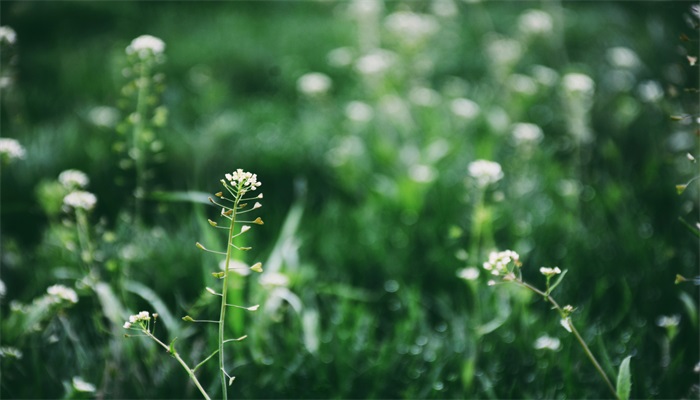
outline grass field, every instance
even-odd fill
[[[543,291],[546,285],[541,266],[567,271],[551,297],[574,308],[570,318],[614,385],[622,360],[631,355],[631,398],[699,398],[698,263],[698,163],[698,15],[691,2],[515,2],[351,0],[270,2],[1,2],[0,31],[0,136],[18,141],[13,154],[2,141],[0,208],[0,358],[1,398],[200,398],[200,393],[174,358],[151,340],[123,327],[129,316],[144,310],[159,314],[155,335],[168,345],[177,337],[177,353],[193,367],[217,349],[218,327],[182,321],[185,316],[211,321],[219,315],[219,299],[204,288],[223,289],[217,277],[223,257],[201,252],[194,243],[218,250],[228,242],[206,222],[221,215],[206,199],[222,189],[220,179],[239,168],[257,174],[264,197],[256,213],[265,220],[235,243],[253,250],[233,253],[231,262],[249,266],[262,261],[263,273],[227,274],[227,292],[235,305],[261,305],[255,313],[232,308],[220,324],[227,337],[248,337],[226,345],[226,369],[236,377],[227,396],[241,398],[612,398],[612,394],[573,334],[562,327],[560,315],[541,296],[482,268],[492,251],[513,250],[520,255],[522,279]],[[223,397],[216,356],[195,373],[210,397]],[[134,38],[152,34],[144,54]],[[94,194],[68,198],[75,190]]]

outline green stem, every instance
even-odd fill
[[[142,141],[145,125],[147,110],[147,100],[150,83],[149,79],[150,71],[146,63],[141,63],[141,73],[138,79],[138,91],[136,109],[137,116],[134,127],[132,140],[135,162],[136,183],[135,188],[135,218],[138,222],[141,216],[142,200],[145,188],[145,149],[142,148]]]
[[[609,389],[613,394],[614,398],[620,400],[614,386],[589,348],[570,319],[568,319],[567,321],[572,332],[594,366],[607,385]],[[543,292],[520,279],[517,279],[513,281],[545,298],[545,300],[552,304],[562,317],[565,318],[567,314],[559,304],[547,293]]]
[[[75,211],[76,213],[76,219],[78,238],[81,250],[80,259],[87,265],[88,273],[92,268],[92,263],[94,259],[92,241],[91,243],[89,232],[89,227],[85,210],[77,208]],[[88,260],[83,259],[82,252],[86,252],[88,256]]]
[[[219,336],[218,340],[219,348],[219,363],[222,387],[222,398],[227,400],[227,376],[225,371],[224,354],[224,344],[225,322],[229,276],[229,267],[233,248],[232,243],[237,210],[240,199],[240,195],[237,195],[232,209],[231,220],[227,240],[227,246],[221,302],[221,306],[219,322]]]
[[[155,341],[176,359],[180,364],[184,368],[195,385],[206,400],[211,400],[194,373],[194,372],[179,355],[174,349],[171,351],[170,347],[161,341],[150,332],[146,328],[142,332],[147,336]]]

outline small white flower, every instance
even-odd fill
[[[123,328],[128,329],[132,327],[132,325],[141,322],[145,322],[150,321],[151,317],[148,311],[142,311],[137,314],[129,316],[128,320],[123,326]]]
[[[85,188],[89,184],[89,179],[86,174],[81,171],[73,169],[69,169],[64,171],[59,174],[58,179],[61,184],[66,188],[71,189]]]
[[[553,27],[553,22],[552,18],[548,13],[541,10],[528,10],[519,16],[518,21],[518,26],[521,32],[532,35],[546,34],[552,31]]]
[[[492,161],[484,160],[476,160],[478,161],[471,162],[468,167],[469,175],[477,181],[478,186],[483,188],[502,179],[504,177],[500,164]]]
[[[508,265],[512,262],[516,267],[521,265],[519,259],[519,254],[514,251],[510,250],[506,250],[501,252],[490,252],[488,261],[483,263],[483,268],[488,271],[489,271],[494,275],[504,275],[508,273]]]
[[[130,329],[132,325],[132,323],[127,321],[127,322],[124,323],[123,328],[128,329]]]
[[[88,118],[91,122],[97,126],[102,127],[112,127],[116,126],[119,121],[119,113],[117,109],[112,107],[104,106],[98,106],[91,109],[88,114]]]
[[[225,174],[226,181],[228,181],[228,184],[238,191],[243,194],[249,190],[253,191],[257,189],[256,188],[261,186],[261,182],[257,182],[257,175],[249,172],[245,172],[241,169],[237,169],[237,170],[230,174]]]
[[[638,85],[637,91],[641,99],[646,102],[654,102],[658,101],[664,97],[664,90],[659,82],[650,80],[642,82]]]
[[[242,233],[246,232],[251,229],[251,226],[247,225],[243,225],[241,228],[240,233]],[[255,203],[258,204],[260,203]]]
[[[0,26],[0,43],[5,42],[11,45],[15,43],[17,38],[16,32],[11,27],[7,26]]]
[[[428,107],[433,107],[439,104],[440,100],[440,95],[434,90],[429,88],[423,87],[415,87],[410,90],[409,94],[409,98],[411,102],[417,105]]]
[[[532,67],[532,75],[539,84],[547,86],[552,86],[556,83],[559,78],[557,71],[548,67],[540,65],[536,65]]]
[[[376,49],[358,58],[355,62],[354,68],[362,75],[376,75],[384,73],[386,71],[394,64],[396,57],[394,53],[386,50]]]
[[[469,120],[475,118],[480,112],[480,108],[478,104],[471,100],[464,98],[458,98],[451,101],[450,106],[450,110],[457,116]]]
[[[486,50],[488,57],[497,65],[510,65],[516,62],[522,56],[522,47],[520,43],[513,39],[503,38],[492,38],[488,40]]]
[[[149,56],[150,54],[155,55],[161,55],[165,49],[165,43],[159,38],[149,35],[143,35],[134,39],[126,49],[126,53],[129,54],[138,53],[139,58],[143,59]]]
[[[545,267],[541,267],[539,271],[542,274],[550,277],[561,273],[561,271],[558,267],[550,268]]]
[[[15,159],[24,159],[26,152],[24,148],[16,139],[8,138],[0,138],[0,157],[8,156],[9,160],[11,161]]]
[[[541,128],[537,125],[530,123],[517,123],[513,125],[512,133],[513,139],[516,145],[520,145],[535,144],[539,143],[543,137],[543,133]]]
[[[587,75],[580,73],[569,73],[564,76],[562,81],[565,90],[571,93],[579,93],[588,95],[592,94],[595,86],[594,81]]]
[[[425,40],[434,34],[439,28],[437,21],[433,16],[425,14],[421,14],[405,11],[398,11],[387,16],[385,20],[385,25],[388,31],[398,39],[408,45],[415,45]]]
[[[89,192],[83,191],[74,191],[65,196],[63,200],[64,205],[76,209],[83,209],[89,211],[93,209],[97,201],[97,199],[95,195]]]
[[[327,93],[331,87],[332,83],[330,78],[326,74],[315,72],[308,73],[300,77],[297,81],[297,89],[303,94],[309,96],[318,96]]]
[[[77,377],[73,377],[72,381],[73,387],[76,391],[80,392],[89,393],[95,392],[96,388],[95,385],[92,384],[84,380],[82,377],[76,376]]]
[[[327,55],[326,58],[329,65],[335,67],[344,67],[349,66],[352,62],[354,58],[353,52],[350,48],[346,47],[342,47],[331,50]]]
[[[63,285],[58,284],[51,286],[46,290],[48,294],[59,298],[66,301],[70,302],[74,304],[78,302],[78,297],[75,291]]]
[[[468,268],[464,268],[457,271],[457,275],[459,278],[467,280],[467,281],[471,281],[475,280],[479,277],[480,273],[478,269],[474,267],[466,267]]]
[[[537,338],[534,344],[534,348],[539,350],[541,349],[545,349],[549,350],[556,351],[560,348],[560,339],[551,337],[544,335],[538,338]]]
[[[374,114],[374,111],[372,107],[366,103],[359,101],[352,101],[346,105],[345,110],[345,114],[347,118],[353,121],[360,122],[365,122],[370,121]]]
[[[639,66],[640,61],[636,53],[632,49],[625,47],[620,46],[608,49],[606,55],[609,62],[614,66],[618,68],[626,68],[631,69]]]
[[[678,326],[680,322],[680,315],[675,315],[665,316],[661,316],[657,318],[656,322],[657,326],[665,328]]]

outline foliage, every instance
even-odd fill
[[[256,316],[232,312],[226,327],[230,337],[249,336],[228,354],[236,379],[229,390],[232,398],[598,398],[610,395],[608,388],[540,296],[516,286],[488,287],[487,272],[474,273],[492,250],[511,248],[521,255],[523,281],[534,281],[542,265],[558,265],[568,275],[552,285],[561,304],[575,304],[580,334],[610,377],[630,354],[631,397],[697,397],[697,284],[674,284],[675,276],[698,276],[697,240],[677,218],[694,227],[698,208],[697,181],[678,194],[673,186],[697,176],[697,127],[697,95],[684,89],[698,87],[697,69],[678,48],[680,34],[697,44],[696,17],[687,3],[473,2],[437,0],[408,2],[0,2],[1,25],[14,28],[17,39],[3,55],[0,132],[24,146],[22,157],[3,156],[1,189],[0,396],[8,398],[194,398],[200,394],[162,347],[124,337],[123,320],[143,309],[158,313],[158,337],[174,339],[183,360],[204,360],[219,333],[179,320],[182,316],[216,315],[220,303],[202,288],[213,287],[212,259],[197,252],[193,242],[225,246],[206,221],[221,211],[201,202],[201,192],[216,193],[212,179],[239,167],[256,172],[265,185],[265,226],[245,235],[256,247],[235,261],[250,263],[264,258],[265,272],[246,278],[231,274],[235,304],[261,304]],[[137,134],[127,117],[138,101],[125,92],[126,47],[141,34],[155,35],[166,43],[158,82],[144,112],[153,124]],[[97,203],[90,209],[62,208],[67,189],[58,179],[61,171],[85,171]],[[205,391],[220,396],[219,368],[211,361],[196,371]],[[138,178],[135,169],[123,169],[130,139],[150,152]],[[502,169],[483,185],[469,165],[480,160],[497,162]],[[675,122],[670,116],[691,115]]]

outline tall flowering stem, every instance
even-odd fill
[[[210,198],[211,202],[222,207],[221,216],[229,220],[226,255],[223,274],[223,286],[221,296],[220,316],[218,321],[219,327],[218,353],[222,387],[222,398],[227,399],[227,386],[231,384],[234,378],[227,373],[225,367],[225,357],[224,344],[228,341],[225,337],[225,321],[227,308],[232,305],[227,303],[229,284],[229,278],[233,250],[246,251],[251,247],[239,247],[234,244],[234,239],[251,229],[250,225],[242,225],[238,233],[236,227],[239,215],[261,207],[260,203],[256,202],[251,206],[243,201],[262,199],[262,194],[249,198],[243,197],[248,193],[257,189],[261,185],[255,174],[239,169],[233,173],[225,175],[221,182],[225,189],[232,198],[225,197],[221,191],[216,195],[223,201],[228,202],[231,206],[220,204]],[[254,311],[258,306],[249,307],[233,306]],[[258,218],[248,223],[262,224],[262,220]]]
[[[608,388],[616,399],[620,399],[614,386],[574,325],[571,319],[571,315],[575,309],[570,305],[562,307],[551,295],[551,293],[561,281],[567,270],[562,272],[558,267],[550,268],[544,267],[540,268],[540,273],[546,277],[546,283],[547,289],[543,291],[522,280],[522,276],[520,268],[522,265],[516,252],[509,250],[501,252],[491,252],[488,261],[483,264],[483,268],[494,276],[499,278],[504,282],[512,282],[533,292],[540,296],[546,301],[551,304],[561,317],[561,325],[569,332],[573,334],[591,362],[606,384]],[[559,274],[559,278],[551,285],[551,279]],[[494,285],[498,282],[491,280],[488,285]]]

